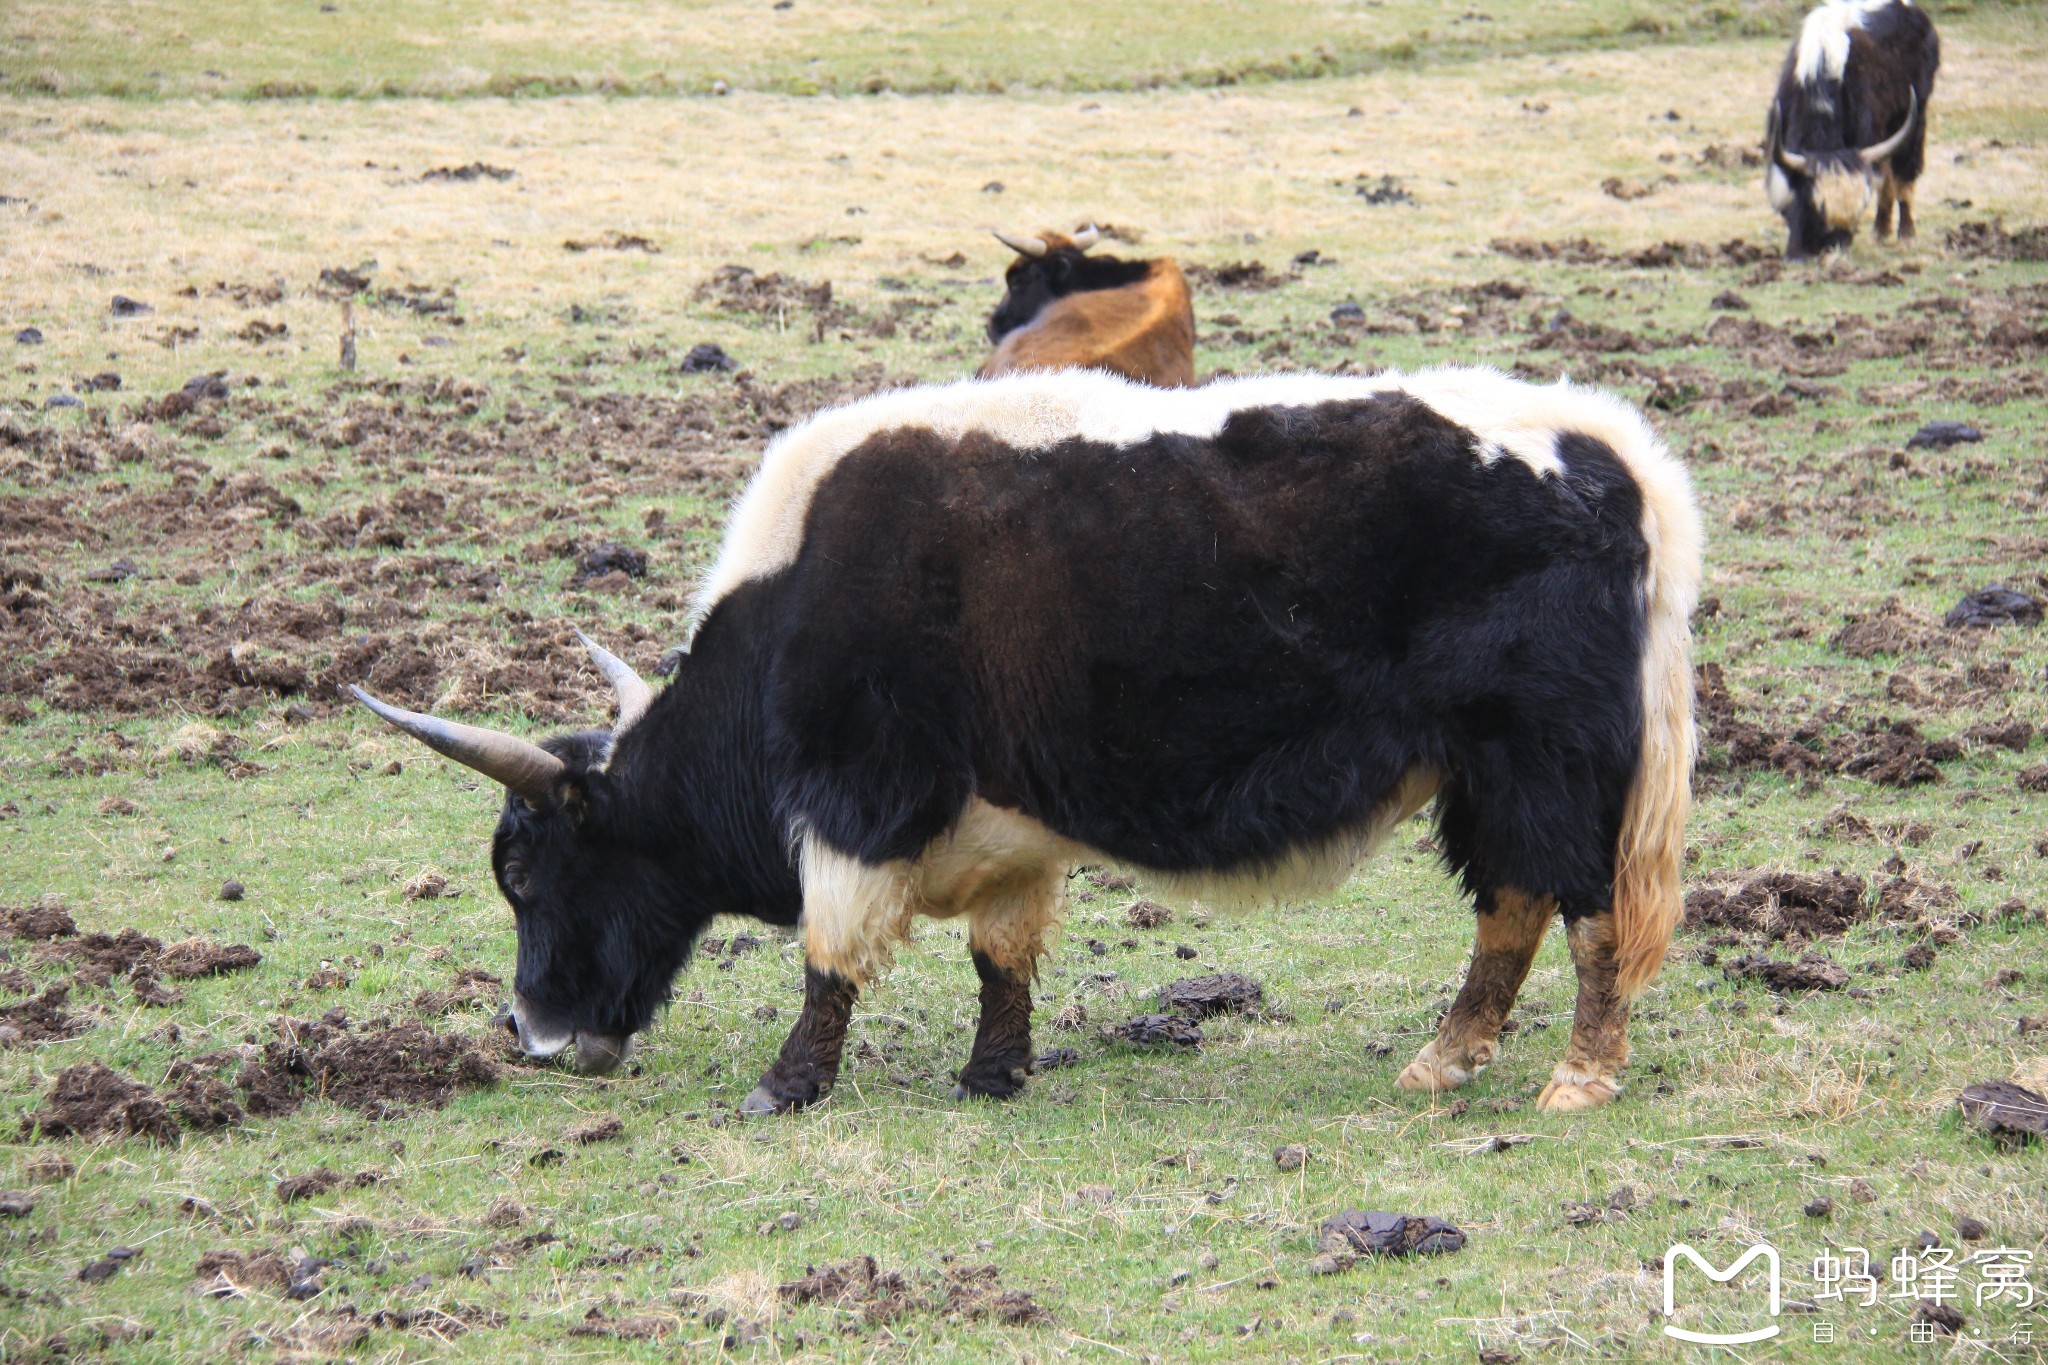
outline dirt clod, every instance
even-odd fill
[[[220,944],[206,938],[192,938],[171,945],[162,951],[159,966],[164,974],[177,979],[193,979],[224,974],[256,966],[262,961],[261,954],[250,946],[242,944]]]
[[[34,1211],[37,1202],[36,1197],[32,1192],[24,1191],[0,1190],[0,1217],[13,1218],[26,1217]]]
[[[415,1105],[440,1109],[459,1089],[493,1085],[501,1078],[498,1068],[465,1036],[435,1033],[413,1022],[357,1035],[345,1022],[288,1021],[279,1027],[284,1037],[265,1046],[262,1059],[246,1066],[237,1080],[249,1112],[266,1117],[291,1113],[310,1098],[324,1098],[374,1118],[397,1117]]]
[[[737,368],[738,362],[716,343],[698,343],[691,348],[679,366],[684,373],[712,373],[730,371]]]
[[[588,1145],[619,1140],[624,1136],[625,1128],[623,1121],[615,1116],[607,1116],[579,1125],[569,1130],[567,1137],[570,1142],[579,1145]]]
[[[822,1267],[807,1266],[804,1277],[778,1286],[778,1296],[794,1305],[815,1303],[856,1312],[863,1322],[873,1325],[889,1321],[918,1306],[911,1296],[909,1283],[901,1273],[881,1271],[873,1257],[864,1255]]]
[[[1844,989],[1850,982],[1846,968],[1812,953],[1792,962],[1771,959],[1759,954],[1751,954],[1738,959],[1723,968],[1724,976],[1731,980],[1757,979],[1773,992],[1786,993]]]
[[[281,1203],[299,1202],[332,1191],[342,1183],[342,1177],[337,1173],[321,1167],[310,1173],[281,1179],[276,1186],[276,1195]]]
[[[1736,884],[1698,886],[1685,896],[1685,922],[1688,928],[1722,927],[1779,941],[1795,935],[1809,940],[1841,934],[1869,914],[1867,885],[1861,878],[1837,872],[1810,874],[1768,870]]]
[[[1981,442],[1984,438],[1981,430],[1967,424],[1951,421],[1933,421],[1922,426],[1906,442],[1906,449],[1943,449],[1956,444]]]
[[[613,541],[605,541],[584,552],[579,559],[577,568],[568,583],[572,587],[584,585],[616,572],[631,578],[642,578],[647,574],[649,563],[647,552]]]
[[[1992,1080],[1967,1086],[1959,1096],[1959,1104],[1965,1117],[1985,1132],[2002,1140],[2017,1142],[2031,1141],[2048,1135],[2048,1097],[2009,1081]]]
[[[1127,906],[1124,913],[1126,921],[1130,926],[1140,929],[1154,929],[1171,922],[1174,914],[1169,907],[1147,900],[1138,900]]]
[[[1181,1016],[1165,1014],[1148,1014],[1135,1017],[1122,1024],[1104,1030],[1104,1037],[1111,1041],[1119,1041],[1142,1047],[1166,1045],[1188,1048],[1198,1048],[1204,1039],[1201,1030]]]
[[[1256,981],[1235,972],[1225,972],[1197,978],[1186,978],[1174,981],[1161,988],[1160,998],[1164,1009],[1198,1021],[1222,1013],[1258,1015],[1263,1005],[1263,987]]]
[[[223,882],[218,894],[220,900],[228,902],[238,902],[244,899],[246,892],[244,884],[237,880],[231,879]]]
[[[246,1116],[227,1083],[213,1077],[187,1075],[168,1095],[170,1105],[184,1123],[195,1131],[212,1132],[242,1124]]]
[[[1275,1149],[1271,1155],[1278,1171],[1290,1173],[1301,1170],[1307,1163],[1309,1155],[1308,1147],[1300,1144],[1286,1144]]]
[[[74,936],[78,933],[75,921],[62,904],[46,899],[30,906],[22,907],[0,906],[0,931],[15,939],[42,941]]]
[[[1467,1235],[1444,1219],[1426,1215],[1406,1215],[1381,1211],[1347,1210],[1323,1221],[1318,1231],[1318,1247],[1325,1254],[1341,1254],[1399,1256],[1454,1253],[1465,1248]]]
[[[20,1120],[23,1138],[138,1136],[160,1143],[175,1143],[180,1135],[165,1105],[149,1086],[136,1082],[94,1060],[60,1071],[44,1100],[44,1106]]]
[[[64,1008],[71,990],[67,984],[49,986],[40,995],[16,1005],[0,1008],[0,1047],[45,1043],[79,1036],[93,1028],[93,1021],[81,1015],[67,1013]]]
[[[295,1280],[294,1265],[283,1254],[271,1249],[245,1252],[224,1248],[219,1248],[203,1253],[195,1266],[193,1278],[212,1282],[204,1291],[221,1298],[251,1288],[283,1290]]]
[[[1913,1320],[1929,1323],[1940,1335],[1955,1336],[1962,1332],[1967,1321],[1963,1314],[1948,1304],[1922,1298],[1917,1304],[1912,1316]]]
[[[2040,599],[2002,584],[1994,584],[1966,595],[1944,616],[1943,625],[1951,629],[1984,629],[2006,624],[2039,625],[2044,618],[2044,602]]]

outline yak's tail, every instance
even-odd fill
[[[1650,449],[1627,461],[1643,495],[1643,530],[1649,553],[1645,579],[1646,631],[1642,669],[1643,707],[1640,752],[1619,835],[1613,893],[1619,991],[1631,999],[1656,977],[1682,912],[1681,876],[1695,750],[1690,618],[1698,592],[1702,530],[1686,473],[1644,426]]]

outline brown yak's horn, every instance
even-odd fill
[[[407,733],[439,753],[501,783],[512,792],[536,804],[546,797],[567,766],[561,760],[532,742],[499,732],[413,712],[382,702],[357,685],[349,687],[355,698],[389,723]]]
[[[1867,164],[1873,164],[1891,156],[1904,141],[1912,130],[1917,112],[1917,91],[1909,89],[1909,107],[1906,117],[1896,132],[1890,137],[1871,147],[1862,149],[1860,155]]]
[[[1022,255],[1036,258],[1045,256],[1049,249],[1048,244],[1041,238],[1035,236],[995,231],[994,236],[1005,245]]]
[[[642,717],[654,699],[653,689],[624,661],[597,643],[578,629],[575,634],[589,653],[592,660],[613,688],[617,700],[618,714],[613,733],[615,737],[623,733]]]
[[[1091,224],[1078,229],[1073,235],[1072,240],[1075,247],[1084,253],[1101,239],[1100,229],[1096,225]]]

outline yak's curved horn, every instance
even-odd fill
[[[390,724],[407,733],[439,753],[501,783],[512,792],[536,803],[545,798],[566,767],[562,760],[531,742],[499,732],[418,713],[384,703],[358,686],[349,687],[355,698]]]
[[[1781,145],[1774,152],[1775,159],[1782,168],[1793,173],[1802,175],[1810,173],[1810,163],[1808,158],[1801,154],[1792,152]]]
[[[1909,107],[1906,117],[1896,132],[1890,137],[1871,147],[1860,150],[1860,155],[1867,164],[1873,164],[1887,158],[1895,152],[1912,131],[1917,113],[1917,91],[1909,89]]]
[[[614,736],[622,734],[642,717],[654,699],[654,691],[626,662],[597,643],[579,629],[575,633],[590,655],[591,659],[613,688],[617,700],[618,715],[614,728]]]
[[[1021,234],[1012,234],[997,230],[993,235],[1005,245],[1022,255],[1037,258],[1045,256],[1049,249],[1048,244],[1039,237]]]
[[[1085,252],[1099,241],[1101,237],[1100,229],[1096,225],[1091,224],[1076,231],[1071,239],[1078,250]]]

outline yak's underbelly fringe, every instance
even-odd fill
[[[1118,864],[1120,860],[1060,835],[1022,813],[976,800],[949,833],[935,840],[918,858],[869,863],[832,847],[808,831],[798,843],[807,962],[814,968],[865,984],[889,968],[896,946],[908,939],[914,917],[970,917],[976,946],[1037,944],[1064,919],[1064,880],[1072,867],[1089,863]],[[1404,821],[1435,795],[1441,778],[1434,771],[1411,770],[1365,821],[1251,867],[1211,872],[1168,872],[1125,863],[1161,895],[1182,902],[1198,899],[1223,909],[1284,902],[1330,894]]]

